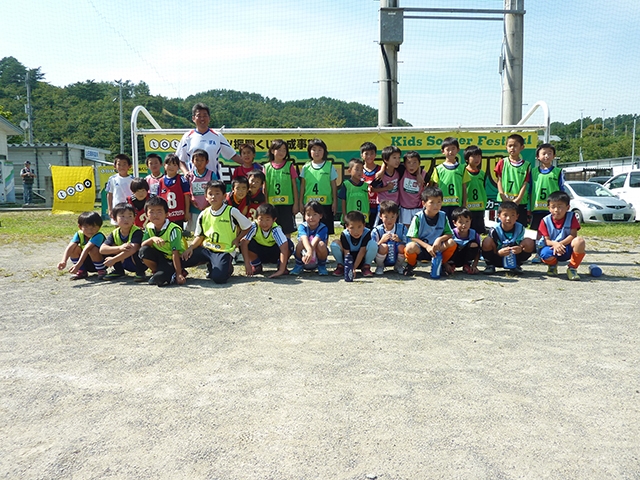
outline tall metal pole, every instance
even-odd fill
[[[119,86],[119,108],[120,120],[119,124],[120,130],[120,154],[124,154],[124,148],[123,125],[123,107],[122,86],[122,78],[117,82]]]
[[[514,13],[508,13],[504,15],[504,29],[505,41],[504,64],[502,88],[502,107],[501,124],[506,125],[515,125],[522,119],[523,75],[523,46],[524,24],[524,10],[524,0],[504,0],[504,9],[514,11]]]
[[[632,150],[631,155],[632,163],[635,167],[635,148],[636,128],[636,121],[637,119],[634,115],[634,120],[632,134]]]
[[[394,44],[386,44],[380,43],[381,51],[379,93],[379,105],[378,126],[393,126],[397,125],[397,84],[397,61],[398,45]],[[398,0],[380,0],[380,8],[398,8]]]

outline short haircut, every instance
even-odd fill
[[[512,134],[507,137],[507,141],[511,139],[516,141],[522,146],[526,145],[525,144],[525,141],[523,137],[521,135],[517,134]]]
[[[561,202],[565,204],[566,205],[570,205],[570,198],[568,194],[566,192],[562,191],[558,191],[551,193],[547,199],[547,203],[548,205],[552,202]]]
[[[391,155],[396,153],[400,155],[401,155],[401,150],[396,146],[391,145],[391,146],[384,147],[381,153],[381,157],[383,161],[383,162],[387,162],[391,156]]]
[[[255,177],[259,179],[260,179],[263,184],[266,182],[266,177],[263,171],[256,169],[254,169],[247,173],[247,178],[249,179]]]
[[[169,212],[169,209],[167,201],[163,198],[159,196],[154,196],[152,197],[146,201],[145,206],[145,212],[148,212],[149,208],[152,207],[157,206],[161,206],[166,214]]]
[[[360,152],[361,154],[367,151],[374,151],[374,153],[377,153],[377,148],[375,144],[371,142],[364,142],[360,147]]]
[[[199,102],[192,107],[192,116],[196,115],[198,111],[202,110],[206,111],[209,116],[210,116],[210,110],[208,106],[203,103]]]
[[[358,165],[364,165],[364,163],[362,159],[353,157],[355,158],[351,158],[348,164],[348,168],[351,169],[353,166]]]
[[[122,160],[128,163],[129,167],[130,166],[132,165],[132,161],[130,157],[128,155],[121,153],[123,154],[117,154],[114,158],[114,166],[115,166],[118,160]]]
[[[344,221],[346,224],[358,222],[363,224],[366,222],[364,214],[359,211],[355,210],[347,213],[344,217]]]
[[[118,215],[122,215],[123,213],[128,212],[132,213],[135,216],[136,213],[134,208],[131,204],[124,202],[115,205],[112,209],[111,215],[113,219],[116,219]]]
[[[290,155],[288,145],[284,140],[280,139],[274,139],[271,143],[268,152],[268,158],[270,162],[275,160],[275,156],[273,152],[279,149],[284,146],[286,150],[285,161],[290,160]]]
[[[505,201],[501,203],[500,204],[498,210],[498,214],[505,210],[512,210],[517,212],[518,210],[518,204],[512,201]]]
[[[207,192],[211,189],[218,189],[223,193],[227,192],[226,191],[226,186],[224,182],[220,180],[212,180],[208,182],[207,182],[205,186],[205,192]]]
[[[169,154],[165,157],[164,161],[164,165],[173,164],[180,166],[180,161],[179,157],[175,154]]]
[[[266,216],[270,216],[271,218],[276,219],[277,217],[277,210],[275,206],[271,204],[267,203],[263,203],[256,208],[255,215],[257,217],[262,215]]]
[[[441,151],[443,151],[445,147],[450,146],[455,146],[459,151],[460,147],[459,143],[456,137],[446,137],[442,142],[441,147]]]
[[[429,198],[433,198],[438,197],[443,200],[443,193],[441,189],[436,186],[428,186],[422,191],[421,195],[421,199],[423,202],[427,202]]]
[[[307,150],[309,158],[311,158],[311,149],[315,146],[319,146],[323,148],[324,149],[323,160],[327,160],[328,156],[328,150],[326,145],[324,141],[320,139],[316,138],[308,142]]]
[[[548,143],[543,143],[537,147],[535,156],[538,157],[539,152],[543,149],[551,149],[555,157],[556,151],[556,150],[554,146],[552,144]]]
[[[386,214],[388,213],[398,215],[399,213],[399,206],[396,202],[389,200],[385,200],[380,203],[379,208],[379,213],[382,214]]]
[[[482,157],[483,154],[482,149],[475,145],[471,145],[464,150],[464,158],[467,163],[469,162],[471,156],[480,156]]]
[[[134,177],[131,182],[130,187],[132,193],[137,191],[143,189],[148,192],[150,188],[146,179],[139,177]]]
[[[420,163],[421,159],[420,154],[416,151],[411,150],[413,151],[408,151],[404,156],[404,162],[411,158],[417,158]]]
[[[324,209],[323,207],[318,201],[314,200],[309,200],[304,206],[302,214],[304,215],[308,209],[311,209],[312,211],[321,215],[324,215]]]
[[[192,153],[191,158],[192,162],[194,158],[197,157],[203,157],[208,163],[209,157],[208,153],[206,150],[202,149],[197,149]]]
[[[458,207],[453,210],[451,214],[452,221],[456,221],[461,217],[463,217],[471,219],[471,213],[469,209],[465,207]]]
[[[233,188],[240,184],[245,185],[248,189],[249,183],[248,178],[244,176],[241,176],[233,178],[231,183],[232,187]]]
[[[159,154],[151,153],[146,157],[145,162],[148,167],[149,163],[149,160],[154,158],[157,159],[162,165],[162,159]]]
[[[79,215],[77,221],[79,226],[96,226],[101,227],[103,223],[103,219],[99,213],[92,211],[88,212],[84,212]]]
[[[256,150],[254,145],[249,143],[243,143],[238,146],[238,151],[240,152],[244,149],[249,149],[254,155],[256,152]]]

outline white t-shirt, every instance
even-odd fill
[[[207,167],[218,175],[218,178],[222,178],[219,165],[218,158],[221,154],[224,159],[231,159],[236,153],[224,136],[211,129],[203,134],[194,129],[184,134],[176,151],[176,154],[189,170],[193,170],[193,165],[191,162],[191,156],[194,151],[198,149],[203,149],[208,153],[209,159]]]
[[[105,190],[113,195],[111,207],[112,208],[119,203],[126,203],[128,197],[132,195],[130,186],[132,182],[133,176],[121,177],[118,173],[110,177],[106,185]]]

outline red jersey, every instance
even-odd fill
[[[147,193],[147,197],[143,200],[137,200],[135,196],[127,197],[127,203],[133,207],[135,211],[135,218],[134,222],[137,227],[143,228],[147,222],[145,207],[146,202],[150,197],[149,193]]]
[[[242,165],[236,166],[233,171],[232,179],[239,177],[247,177],[248,173],[254,170],[264,171],[260,164],[254,162],[251,166],[247,168]]]
[[[189,182],[180,175],[175,175],[177,177],[169,178],[165,175],[160,179],[158,191],[158,196],[166,200],[169,208],[168,219],[172,222],[176,223],[184,221],[185,213],[185,193],[190,194]]]
[[[226,198],[226,203],[231,206],[236,208],[246,217],[249,211],[249,204],[250,198],[248,193],[242,200],[238,201],[233,194],[233,192],[228,192]]]
[[[371,171],[369,171],[365,168],[363,172],[363,178],[366,183],[370,185],[375,179],[376,173],[380,170],[380,166],[376,164],[374,169]],[[369,187],[369,203],[371,207],[375,207],[378,203],[378,194],[374,192]]]
[[[261,192],[257,192],[255,196],[250,196],[250,194],[247,196],[251,197],[249,201],[248,215],[246,216],[250,219],[255,219],[256,217],[255,213],[257,208],[266,201],[264,193],[260,191]]]

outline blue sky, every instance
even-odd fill
[[[30,68],[41,67],[48,82],[60,86],[84,80],[109,81],[120,79],[148,82],[152,93],[179,98],[210,89],[235,89],[287,100],[324,96],[367,104],[377,108],[379,92],[378,0],[350,0],[194,1],[86,0],[25,0],[3,2],[3,27],[0,31],[0,56],[13,56]],[[552,120],[567,122],[578,119],[582,110],[585,117],[607,117],[640,111],[640,2],[634,0],[565,2],[556,0],[525,0],[524,112],[539,99],[548,102]],[[493,125],[500,122],[501,83],[498,68],[502,39],[502,22],[479,21],[405,20],[404,42],[399,52],[399,116],[416,126]],[[504,0],[400,0],[400,6],[485,8],[502,9]]]

